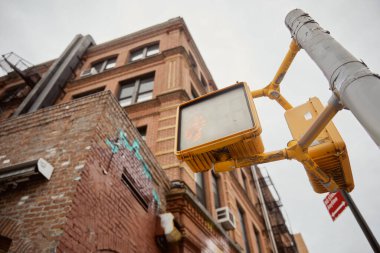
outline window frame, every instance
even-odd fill
[[[197,198],[206,209],[206,203],[205,184],[205,178],[203,173],[201,172],[197,172],[199,173],[194,173],[194,178],[196,190],[196,196]]]
[[[194,87],[192,83],[191,83],[190,87],[191,85],[190,95],[191,93],[190,99],[194,99],[198,97],[199,97],[199,95],[195,88]]]
[[[146,141],[148,126],[149,125],[144,125],[140,126],[136,128],[139,133],[144,141]]]
[[[257,226],[253,225],[253,228],[255,236],[255,243],[258,250],[258,253],[262,253],[263,251],[263,246],[261,240],[260,231],[255,227]]]
[[[103,72],[107,71],[116,67],[117,60],[118,58],[118,54],[116,54],[114,55],[108,56],[94,61],[92,62],[91,63],[89,68],[84,70],[80,73],[80,77],[82,78],[95,75]],[[112,67],[111,67],[106,68],[110,61],[112,61],[114,60]],[[96,65],[100,65],[99,70],[94,66]],[[87,70],[87,73],[83,73],[86,72]]]
[[[201,72],[200,76],[200,80],[202,85],[205,89],[208,89],[208,85],[209,87],[208,83],[205,78],[203,74]]]
[[[155,72],[151,72],[146,74],[119,82],[119,89],[118,100],[121,106],[124,107],[143,102],[148,101],[154,98],[154,92],[153,94],[154,88]],[[152,79],[153,84],[151,90],[145,91],[140,93],[140,88],[143,80],[149,80],[147,79]],[[131,96],[127,96],[121,97],[123,89],[126,87],[130,87],[132,88],[132,92]],[[147,93],[151,93],[151,97],[148,99],[142,101],[138,101],[139,96]],[[128,99],[129,97],[132,101],[128,104],[124,105],[122,104],[122,100],[124,100]]]
[[[211,175],[211,184],[212,192],[214,200],[214,208],[217,209],[221,207],[221,201],[219,187],[219,178],[212,170]]]
[[[242,186],[246,193],[247,193],[248,189],[248,185],[247,180],[248,180],[247,176],[243,170],[241,170]]]
[[[247,225],[245,212],[243,208],[237,203],[238,216],[240,225],[241,225],[241,229],[242,237],[246,253],[251,253],[251,250],[249,240],[248,241],[249,236],[247,232],[248,232],[248,228]]]
[[[130,51],[129,55],[128,60],[129,63],[136,62],[147,58],[152,57],[160,53],[160,45],[159,41],[154,41],[154,42],[140,46],[131,50]],[[153,55],[148,55],[148,49],[151,47],[155,47],[153,46],[157,46],[157,53],[151,54]],[[142,57],[134,60],[132,58],[134,57],[133,54],[140,51],[142,51]]]

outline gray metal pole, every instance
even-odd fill
[[[376,239],[359,210],[351,197],[349,193],[344,190],[340,190],[345,200],[349,206],[354,216],[362,230],[375,253],[380,253],[380,248],[379,244]]]
[[[329,82],[331,90],[339,97],[342,104],[349,109],[363,126],[380,149],[380,115],[379,111],[380,105],[380,80],[379,76],[371,72],[365,64],[357,59],[352,55],[329,34],[329,32],[320,27],[308,14],[299,9],[295,9],[286,16],[285,23],[299,46],[305,50],[322,71]]]

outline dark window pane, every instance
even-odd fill
[[[159,52],[159,46],[158,44],[154,44],[156,45],[149,46],[147,50],[147,56],[152,56],[150,55],[158,54]]]
[[[122,107],[130,105],[132,102],[132,97],[127,97],[129,98],[121,99],[119,102]]]
[[[112,59],[107,60],[106,67],[105,65],[105,70],[111,69],[111,68],[115,67],[116,63],[116,58],[112,58]]]
[[[137,98],[137,102],[141,102],[146,101],[152,99],[153,95],[153,92],[145,92],[147,93],[139,94]]]
[[[144,57],[143,52],[144,52],[144,48],[139,50],[138,50],[131,53],[131,56],[130,61],[135,61],[143,58]]]
[[[121,90],[119,98],[131,97],[133,93],[134,89],[134,87],[135,83],[128,83],[130,84],[126,84],[121,87]]]
[[[154,73],[150,73],[141,77],[131,79],[121,82],[120,95],[119,94],[120,105],[124,106],[132,104],[149,100],[153,98],[154,77]]]
[[[243,239],[245,246],[245,251],[246,253],[250,253],[250,250],[247,236],[246,229],[246,225],[244,219],[244,212],[238,205],[238,212],[239,220],[241,227]]]
[[[255,236],[256,240],[256,245],[258,249],[258,253],[261,253],[262,251],[262,247],[260,239],[260,234],[258,230],[257,231],[256,227],[254,227]]]
[[[92,69],[93,68],[98,72],[96,73],[100,73],[101,72],[103,67],[104,61],[102,61],[97,63],[96,63],[92,65]]]
[[[212,187],[214,199],[214,205],[215,209],[219,208],[220,206],[220,200],[218,186],[218,180],[215,174],[213,172],[212,174]]]
[[[137,129],[140,134],[142,138],[142,139],[146,140],[147,130],[147,126],[141,126],[143,127],[138,127]]]
[[[196,195],[198,199],[202,204],[204,207],[205,205],[205,200],[204,185],[203,174],[201,173],[195,173],[196,190]]]
[[[142,79],[140,83],[139,93],[142,93],[153,90],[154,82],[154,77],[149,77],[151,78]]]
[[[208,85],[205,79],[201,73],[201,82],[204,87],[207,87]]]
[[[242,173],[242,177],[243,185],[244,190],[247,190],[247,178],[244,173],[245,172],[240,172]]]
[[[200,96],[198,94],[196,91],[192,86],[191,88],[191,98],[194,99]]]

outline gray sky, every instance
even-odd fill
[[[298,1],[294,0],[200,1],[125,1],[76,1],[72,0],[58,1],[0,1],[0,53],[15,52],[31,62],[36,64],[59,56],[76,33],[91,34],[98,44],[164,21],[177,16],[183,16],[219,88],[240,81],[247,81],[252,89],[261,88],[271,80],[288,48],[290,41],[290,34],[284,24],[285,15],[294,8],[301,8],[310,14],[324,28],[354,55],[365,62],[374,72],[380,72],[380,35],[379,31],[380,17],[380,1],[374,0]],[[273,180],[281,196],[290,219],[293,231],[302,233],[310,252],[372,252],[370,247],[348,208],[334,223],[332,222],[323,203],[324,194],[320,195],[313,192],[302,166],[292,161],[283,161],[265,165]],[[379,150],[362,127],[348,110],[340,112],[333,120],[347,145],[356,186],[352,195],[376,237],[380,240],[380,220],[379,216],[380,200],[380,184],[376,182],[380,175],[380,155]],[[309,97],[318,96],[325,105],[330,95],[328,83],[322,73],[302,50],[296,58],[282,84],[282,93],[294,106],[306,102]],[[263,131],[262,137],[267,151],[284,148],[291,137],[280,106],[266,98],[255,99]]]

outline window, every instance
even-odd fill
[[[194,99],[200,96],[198,94],[197,92],[194,88],[192,84],[191,85],[191,97],[189,98]]]
[[[215,209],[219,208],[220,206],[220,199],[218,185],[218,179],[214,172],[212,172],[212,189],[214,200],[214,205]]]
[[[146,140],[147,128],[146,124],[145,126],[138,127],[137,129],[141,136],[143,140]]]
[[[152,56],[159,53],[159,44],[157,43],[155,44],[134,50],[131,52],[130,61],[131,62],[147,58],[147,57]]]
[[[247,191],[247,178],[244,172],[242,171],[241,171],[243,186],[244,190]]]
[[[154,77],[154,73],[146,76],[128,80],[121,83],[121,87],[119,97],[119,102],[122,107],[127,106],[136,103],[146,101],[152,99],[153,95]]]
[[[257,230],[255,226],[253,226],[255,235],[257,250],[258,248],[258,253],[262,253],[262,247],[260,238],[260,234],[258,230]]]
[[[203,75],[201,74],[200,78],[201,76],[200,80],[201,79],[202,86],[203,85],[206,89],[208,86],[208,85]]]
[[[98,92],[104,91],[105,90],[105,86],[104,86],[90,90],[77,94],[73,95],[72,98],[73,100],[76,99],[84,97],[89,95],[94,94]]]
[[[122,174],[122,181],[130,190],[133,195],[147,212],[148,209],[150,200],[148,195],[145,193],[150,191],[143,191],[145,190],[143,186],[139,185],[138,184],[136,178],[132,178],[134,177],[124,169],[124,171]]]
[[[112,57],[112,58],[107,59],[103,61],[98,62],[92,65],[92,69],[93,68],[99,73],[112,68],[115,67],[116,63],[116,57]]]
[[[196,62],[193,56],[189,50],[189,59],[191,67],[195,69],[193,70],[196,70],[197,66]]]
[[[196,188],[196,195],[198,199],[202,204],[204,206],[206,206],[205,197],[205,191],[203,173],[199,172],[201,173],[196,173],[194,174],[195,178]]]
[[[90,69],[85,70],[81,73],[81,77],[84,77],[92,75],[103,72],[103,71],[108,70],[115,67],[116,66],[116,62],[117,56],[115,56],[104,60],[98,61],[92,64]]]
[[[12,242],[12,240],[6,237],[2,236],[0,236],[0,253],[4,253],[8,252]]]
[[[246,230],[246,226],[244,218],[245,214],[241,207],[238,204],[238,216],[241,227],[241,230],[244,243],[245,247],[245,251],[246,253],[250,253],[249,243],[248,240]]]

